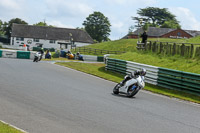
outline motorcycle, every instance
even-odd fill
[[[34,57],[33,62],[37,62],[40,61],[42,56],[41,52],[36,52],[36,53]]]
[[[124,94],[128,97],[132,97],[138,93],[141,88],[142,90],[145,86],[144,76],[139,75],[135,76],[134,77],[131,73],[131,75],[126,75],[124,78],[125,82],[123,84],[123,80],[121,83],[119,83],[114,87],[113,92],[115,94],[120,94],[118,93]]]

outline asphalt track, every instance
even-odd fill
[[[112,90],[115,84],[115,83],[92,76],[78,71],[53,64],[42,62],[34,63],[30,60],[0,58],[0,119],[24,130],[31,133],[200,133],[200,106],[196,104],[177,100],[143,91],[141,91],[133,98],[127,98],[123,96],[117,96],[112,94]]]

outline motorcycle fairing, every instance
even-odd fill
[[[125,85],[119,88],[119,92],[127,93],[127,91],[129,87],[130,86],[136,83],[137,81],[137,80],[133,78],[131,79],[127,81],[126,81]]]

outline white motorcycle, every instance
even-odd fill
[[[144,88],[145,86],[144,76],[138,75],[136,77],[131,74],[132,75],[127,75],[124,77],[126,81],[121,85],[122,82],[117,84],[114,88],[113,91],[114,94],[118,94],[120,93],[124,94],[128,97],[132,97],[137,94],[139,90]]]
[[[34,57],[33,62],[37,62],[41,60],[41,56],[42,56],[41,52],[36,52],[35,56]]]

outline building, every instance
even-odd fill
[[[90,37],[88,33],[82,30],[78,29],[61,28],[53,27],[41,26],[37,26],[21,24],[13,24],[12,29],[11,36],[10,45],[21,46],[24,44],[25,44],[31,47],[35,47],[52,48],[59,49],[61,48],[66,49],[70,49],[71,47],[78,46],[76,47],[88,45],[94,43],[93,39]]]
[[[175,29],[167,28],[163,28],[149,27],[147,31],[148,37],[151,38],[188,38],[195,37],[199,35],[200,35],[200,31],[189,30]],[[130,34],[129,34],[122,38],[124,39],[133,38],[138,38],[138,33],[141,34],[144,32],[141,28],[137,30]]]

